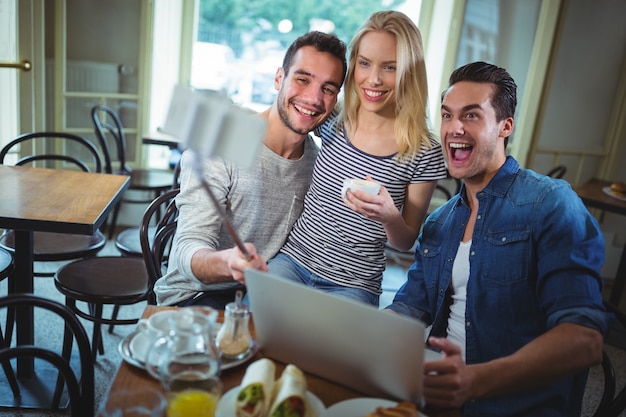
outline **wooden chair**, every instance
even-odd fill
[[[179,189],[173,189],[155,199],[146,210],[143,217],[140,230],[140,239],[143,257],[148,274],[152,290],[156,281],[162,276],[168,259],[172,241],[176,231],[178,212],[175,202],[175,197],[179,193]],[[156,210],[165,205],[165,210],[164,215],[156,222],[153,232],[151,225],[155,216]],[[149,297],[149,303],[156,304],[156,299],[152,291]]]
[[[126,165],[126,138],[122,123],[117,113],[109,107],[104,105],[96,105],[90,110],[95,129],[95,133],[99,141],[104,158],[104,172],[130,176],[130,184],[127,190],[153,193],[151,199],[133,199],[125,198],[115,206],[108,227],[108,237],[112,238],[115,231],[117,219],[122,202],[130,203],[147,204],[164,192],[172,187],[173,177],[172,173],[159,170],[133,170]],[[116,157],[120,167],[114,170],[112,154]],[[115,147],[115,151],[110,151],[111,145]]]
[[[120,305],[130,305],[145,301],[150,292],[148,276],[143,259],[139,258],[118,256],[99,256],[72,262],[60,268],[54,276],[56,289],[65,296],[67,306],[78,316],[94,323],[92,341],[92,353],[94,360],[98,352],[104,354],[101,333],[101,324],[116,325],[136,324],[139,318],[118,318],[117,314]],[[104,305],[114,305],[114,310],[110,317],[103,317]],[[85,308],[77,303],[77,302],[87,303]]]
[[[22,156],[14,165],[27,165],[45,168],[70,169],[78,169],[88,172],[102,172],[100,156],[97,149],[92,143],[80,136],[63,132],[36,132],[21,135],[4,146],[0,152],[0,163],[4,164],[8,154],[15,152]],[[92,236],[43,232],[34,232],[34,261],[40,262],[57,261],[66,261],[95,256],[105,245],[106,239],[102,232],[98,231]],[[0,247],[15,254],[15,233],[9,229],[0,236]],[[53,276],[55,272],[35,272],[34,276]]]
[[[567,167],[563,165],[559,165],[554,167],[550,170],[548,172],[546,175],[550,177],[559,179],[563,177],[566,173],[567,171]]]
[[[143,253],[140,241],[140,226],[138,227],[132,227],[125,229],[119,233],[116,238],[115,245],[122,255],[127,256],[143,257]],[[177,163],[174,169],[174,178],[171,189],[175,189],[179,188],[180,163]],[[149,235],[153,237],[156,231],[156,226],[149,226]],[[157,221],[160,217],[160,208],[156,217]]]
[[[92,342],[92,354],[95,359],[98,352],[104,353],[101,336],[101,324],[109,324],[109,332],[112,332],[115,325],[135,324],[139,318],[119,319],[118,315],[120,306],[146,301],[150,304],[156,304],[153,289],[155,278],[154,270],[148,268],[143,258],[119,256],[97,257],[73,262],[59,269],[55,277],[55,284],[57,288],[66,298],[66,304],[79,316],[94,323]],[[142,219],[141,228],[144,232],[143,236],[148,239],[148,229],[156,211],[160,209],[163,204],[167,203],[168,207],[157,224],[157,234],[153,241],[162,239],[158,229],[162,225],[176,221],[177,210],[173,199],[178,192],[178,188],[162,194],[149,205]],[[103,317],[103,305],[113,305],[113,310],[110,317]],[[90,309],[85,310],[78,307],[77,301],[86,302]]]
[[[9,294],[13,292],[13,280],[10,278],[13,271],[13,258],[10,252],[0,248],[0,281],[9,278],[8,287],[8,292]],[[6,323],[4,337],[0,328],[0,347],[5,346],[5,340],[11,340],[15,317],[15,309],[10,307],[7,311]],[[17,381],[8,361],[2,361],[1,365],[5,372],[8,381],[14,395],[18,394],[19,390],[17,385]]]
[[[80,361],[80,372],[75,371],[73,366],[70,362],[71,348],[71,344],[64,343],[62,354],[50,349],[37,346],[27,345],[10,346],[10,339],[4,339],[0,332],[0,364],[10,364],[9,360],[18,357],[34,357],[44,360],[56,367],[59,371],[59,377],[52,401],[52,409],[58,409],[63,388],[66,384],[72,417],[94,417],[94,364],[90,354],[90,348],[87,333],[78,319],[70,309],[55,301],[30,294],[12,294],[0,298],[0,308],[14,309],[23,306],[31,306],[37,309],[46,310],[59,316],[63,319],[65,328],[65,339],[71,342],[76,339]],[[4,369],[15,396],[20,396],[20,391],[13,370],[10,366]],[[70,350],[66,350],[68,346]]]
[[[621,416],[626,410],[626,384],[625,382],[620,391],[616,395],[611,397],[612,400],[610,405],[604,410],[604,414],[597,414],[598,417],[602,416],[605,417],[614,417]],[[626,330],[626,315],[618,308],[606,300],[604,303],[607,310],[613,313],[616,321]],[[624,368],[619,370],[624,372]]]
[[[613,365],[605,351],[603,351],[602,362],[601,366],[602,366],[604,381],[602,397],[592,417],[608,417],[608,413],[611,407],[616,387],[616,379]]]

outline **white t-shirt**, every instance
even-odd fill
[[[465,361],[466,338],[465,325],[466,295],[467,285],[470,273],[469,254],[472,241],[470,240],[466,242],[460,242],[452,269],[452,281],[453,292],[447,331],[448,339],[461,347],[462,356]]]

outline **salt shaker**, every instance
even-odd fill
[[[241,303],[241,298],[242,294],[239,290],[236,296],[236,300],[226,305],[224,317],[224,322],[217,335],[216,342],[218,348],[223,358],[234,360],[239,360],[247,355],[251,347],[253,341],[249,331],[249,321],[250,313],[248,307]]]

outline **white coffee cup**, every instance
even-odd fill
[[[374,195],[378,194],[380,188],[380,184],[374,181],[361,179],[344,179],[342,188],[341,193],[343,198],[347,199],[347,190],[354,191],[358,190],[364,192],[368,194]]]
[[[158,338],[168,334],[172,327],[170,320],[177,312],[176,310],[165,310],[156,313],[146,319],[141,319],[138,324],[138,333],[130,342],[130,346],[129,347],[133,357],[139,361],[144,362],[149,349],[155,341]]]

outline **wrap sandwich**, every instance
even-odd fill
[[[287,365],[280,378],[276,383],[274,399],[268,415],[268,417],[314,417],[314,413],[306,398],[307,385],[305,376],[301,370],[292,364]]]
[[[274,388],[275,370],[275,365],[271,360],[263,358],[254,362],[249,365],[243,378],[237,398],[235,408],[237,417],[265,417],[270,407]]]

